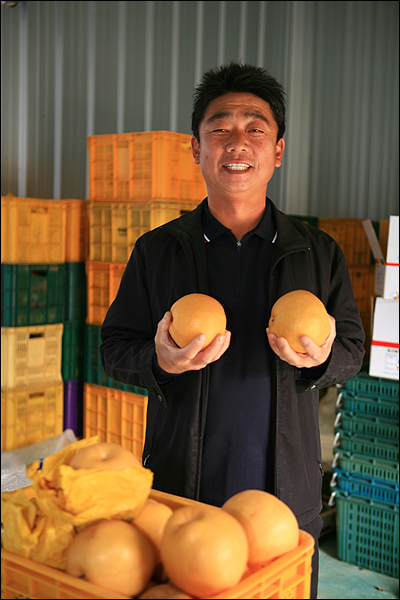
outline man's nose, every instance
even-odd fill
[[[232,131],[228,141],[226,145],[226,151],[231,153],[233,152],[237,152],[239,153],[248,150],[248,144],[247,139],[244,132]]]

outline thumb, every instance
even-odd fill
[[[161,321],[163,329],[167,331],[169,328],[170,324],[172,320],[172,313],[169,311],[167,311],[164,315]]]

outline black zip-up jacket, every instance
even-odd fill
[[[137,241],[124,273],[117,296],[109,309],[101,329],[102,344],[100,350],[103,367],[108,375],[117,381],[147,388],[149,392],[143,463],[154,472],[154,489],[198,500],[203,438],[208,397],[209,366],[197,371],[185,372],[162,385],[157,383],[152,369],[155,350],[154,338],[158,322],[177,299],[186,294],[195,292],[208,293],[206,257],[202,225],[203,201],[195,210],[143,235]],[[324,365],[309,369],[298,369],[275,357],[275,370],[272,393],[272,417],[275,421],[275,494],[294,511],[300,526],[316,517],[321,509],[322,470],[319,425],[319,388],[345,382],[360,371],[364,354],[364,333],[347,266],[341,249],[331,237],[319,230],[284,214],[271,203],[277,230],[269,279],[269,299],[271,306],[283,294],[296,289],[307,289],[321,299],[330,315],[336,319],[337,333],[330,356]]]

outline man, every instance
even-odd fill
[[[285,108],[283,88],[264,69],[235,63],[207,72],[196,90],[192,118],[192,149],[195,162],[200,164],[209,195],[195,210],[139,238],[128,263],[116,298],[111,306],[102,327],[101,357],[105,371],[116,380],[145,387],[150,391],[143,462],[154,472],[154,488],[218,505],[240,490],[254,488],[269,491],[286,503],[296,515],[300,527],[318,539],[322,522],[320,517],[322,474],[319,426],[319,389],[355,377],[362,365],[364,333],[343,254],[335,242],[323,232],[285,215],[266,197],[267,186],[276,167],[280,167],[284,150]],[[306,289],[321,298],[330,316],[331,332],[321,347],[306,337],[302,338],[304,353],[294,352],[284,338],[276,339],[267,329],[272,304],[281,296],[294,289]],[[203,351],[201,335],[185,348],[178,348],[167,333],[171,318],[169,308],[179,297],[192,292],[206,293],[220,300],[227,314],[227,331]],[[318,550],[313,557],[312,597],[317,596]]]

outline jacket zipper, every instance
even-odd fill
[[[274,459],[275,463],[274,468],[274,488],[275,496],[279,498],[278,491],[277,476],[278,468],[277,470],[278,452],[278,403],[276,403],[275,420],[275,453]],[[305,247],[294,250],[287,251],[280,255],[275,262],[271,267],[270,272],[270,280],[268,292],[268,298],[270,306],[270,310],[272,309],[271,294],[271,288],[272,274],[274,270],[282,259],[290,255],[300,251],[310,251],[310,247]],[[276,388],[276,398],[280,397],[279,396],[279,388],[278,365],[279,359],[275,356],[276,372],[275,386]],[[322,465],[320,467],[322,470]]]

